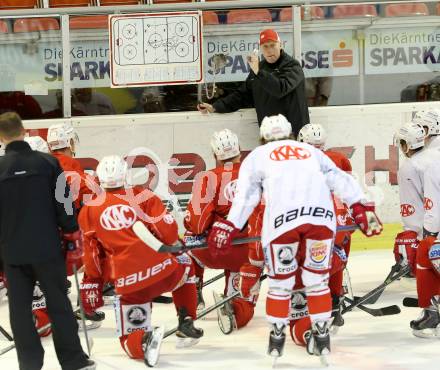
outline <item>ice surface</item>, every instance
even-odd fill
[[[439,340],[420,339],[413,336],[409,327],[409,321],[418,317],[420,309],[402,307],[402,313],[394,316],[380,317],[373,317],[362,311],[349,312],[344,316],[346,323],[332,339],[332,352],[330,356],[330,369],[335,370],[407,370],[412,369],[435,370],[440,369]],[[247,327],[226,336],[221,333],[217,325],[215,312],[211,313],[206,320],[199,320],[196,324],[204,329],[205,335],[197,346],[191,348],[175,350],[175,337],[170,337],[164,340],[157,369],[217,369],[221,370],[242,369],[271,369],[272,360],[266,353],[269,329],[264,316],[265,306],[266,283],[263,283],[262,293],[256,309],[255,317]],[[94,341],[91,357],[98,363],[98,369],[142,369],[146,368],[142,361],[135,361],[128,358],[120,346],[115,333],[115,324],[112,306],[104,308],[107,316],[101,328],[89,333]],[[381,283],[394,262],[392,251],[377,250],[369,252],[353,252],[349,261],[349,267],[354,293],[360,296]],[[277,362],[276,369],[323,369],[318,358],[308,355],[303,348],[295,346],[289,337],[286,342],[284,354]],[[402,298],[407,295],[415,296],[415,282],[402,281],[393,284],[385,292],[374,307],[396,304],[401,305]],[[168,329],[173,328],[177,321],[173,305],[156,304],[153,310],[153,324],[165,324]],[[46,351],[44,370],[59,369],[51,338],[42,339]],[[11,351],[0,358],[0,366],[2,370],[13,370],[18,369],[15,351]],[[205,288],[204,295],[207,306],[213,303],[211,289],[223,290],[223,282],[219,281]],[[3,302],[0,308],[0,324],[9,330],[7,304]],[[220,271],[207,271],[206,279],[218,273]],[[2,337],[0,345],[5,348],[9,343]],[[74,291],[71,295],[72,302],[77,301]]]

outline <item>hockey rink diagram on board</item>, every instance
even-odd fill
[[[176,13],[153,13],[138,15],[110,16],[110,34],[112,82],[113,87],[131,85],[159,85],[201,82],[203,77],[202,68],[202,44],[201,17],[199,12],[180,12]]]
[[[115,22],[114,28],[116,36],[115,51],[115,62],[120,65],[153,64],[182,63],[190,63],[196,61],[199,57],[199,53],[198,46],[196,42],[197,34],[197,20],[193,17],[184,17],[174,17],[170,19],[166,17],[160,17],[148,19],[126,19]]]

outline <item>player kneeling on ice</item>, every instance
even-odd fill
[[[150,230],[153,235],[163,243],[173,245],[178,241],[177,224],[171,215],[167,213],[160,199],[149,190],[138,187],[124,188],[127,171],[127,163],[118,156],[109,156],[102,159],[97,168],[97,175],[105,193],[83,206],[79,216],[79,223],[84,235],[84,264],[86,277],[81,285],[81,296],[86,312],[91,312],[103,305],[102,292],[102,259],[96,256],[104,254],[111,259],[113,265],[111,278],[115,283],[115,289],[120,298],[114,302],[119,337],[122,347],[131,358],[139,359],[144,358],[148,366],[154,366],[157,361],[161,342],[164,332],[164,327],[153,329],[151,325],[151,300],[163,293],[171,291],[178,316],[178,329],[176,334],[181,341],[195,343],[203,334],[203,330],[194,327],[193,321],[196,317],[196,289],[194,281],[194,270],[189,256],[185,254],[175,255],[159,253],[141,240],[133,230],[133,225],[140,223]]]
[[[351,173],[352,167],[349,159],[342,153],[330,150],[325,150],[325,145],[327,136],[325,129],[319,124],[307,124],[300,129],[298,136],[298,141],[312,145],[319,149],[333,161],[338,168],[348,173]],[[339,269],[330,275],[329,286],[332,298],[332,314],[333,320],[332,325],[335,327],[341,327],[344,323],[341,313],[343,306],[344,298],[343,277],[344,269]],[[351,234],[355,231],[338,231],[335,236],[334,247],[337,252],[346,259],[349,256],[351,243]],[[347,205],[334,196],[334,200],[337,222],[337,226],[353,225],[353,220],[351,216]]]
[[[240,167],[240,150],[238,136],[227,128],[214,134],[211,140],[211,146],[218,166],[197,176],[194,184],[192,197],[188,205],[187,212],[184,220],[184,224],[187,231],[184,238],[185,245],[192,246],[203,244],[206,240],[205,236],[215,221],[226,219],[229,212],[235,191],[235,187]],[[204,306],[202,291],[204,268],[225,269],[226,282],[224,292],[224,296],[230,296],[238,290],[240,273],[242,267],[242,279],[259,274],[263,265],[262,261],[256,263],[255,258],[248,258],[248,254],[252,253],[247,244],[240,244],[225,253],[221,251],[206,249],[195,249],[189,252],[194,262],[198,288],[198,311],[203,310]],[[244,326],[250,321],[254,314],[255,296],[248,295],[244,297],[238,297],[226,303],[224,307],[217,309],[219,327],[225,335],[231,333],[235,327],[240,328]],[[241,238],[247,237],[249,226],[248,226],[237,236]],[[214,292],[215,301],[220,301],[223,297]]]
[[[298,265],[296,255],[305,249],[305,259],[300,264],[302,282],[308,289],[309,312],[312,324],[311,353],[320,356],[330,353],[330,338],[329,333],[331,310],[331,298],[328,286],[328,279],[332,244],[336,227],[336,217],[331,192],[332,190],[349,205],[353,218],[363,232],[368,236],[379,234],[382,230],[382,226],[374,211],[374,206],[361,203],[364,196],[360,187],[351,176],[337,168],[331,160],[315,147],[291,139],[291,125],[282,115],[265,117],[260,128],[260,135],[264,145],[257,147],[244,160],[240,169],[236,193],[227,220],[215,222],[208,237],[208,246],[221,250],[232,248],[231,242],[245,224],[257,204],[264,198],[265,206],[262,234],[262,242],[269,279],[269,287],[266,304],[266,315],[272,327],[269,340],[268,353],[275,357],[282,355],[285,339],[285,328],[289,320],[290,298]]]

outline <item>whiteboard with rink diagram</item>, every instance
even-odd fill
[[[197,83],[203,82],[203,71],[202,30],[201,11],[189,11],[187,12],[153,13],[141,14],[113,15],[109,17],[111,64],[111,87],[143,86],[148,85],[167,85]]]

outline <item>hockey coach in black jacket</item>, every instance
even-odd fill
[[[305,91],[305,77],[300,62],[288,55],[281,47],[281,41],[277,32],[271,29],[266,29],[260,33],[260,47],[264,58],[260,62],[256,51],[247,58],[251,70],[245,82],[237,91],[217,101],[212,105],[205,103],[198,104],[198,110],[204,113],[208,112],[227,113],[244,108],[255,107],[259,125],[265,116],[283,114],[292,125],[292,130],[296,137],[301,127],[310,122]]]
[[[0,140],[6,145],[5,154],[0,160],[0,249],[7,281],[10,321],[15,343],[20,370],[38,370],[43,367],[44,353],[32,316],[32,305],[35,282],[38,281],[46,300],[46,304],[51,323],[56,353],[62,370],[95,369],[95,363],[89,359],[82,349],[78,334],[78,327],[67,292],[66,279],[66,265],[76,251],[81,236],[75,216],[70,191],[59,163],[53,156],[32,150],[28,143],[24,141],[25,131],[19,116],[13,111],[0,115]],[[72,248],[67,251],[65,263],[62,251],[59,229],[64,233],[63,239],[72,241]]]

